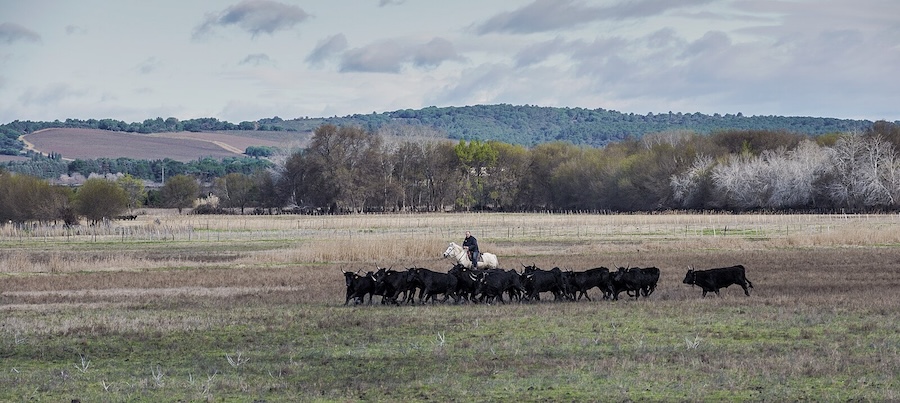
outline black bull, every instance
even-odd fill
[[[660,270],[655,267],[639,268],[635,267],[627,268],[619,267],[617,271],[610,274],[612,286],[612,295],[614,300],[618,300],[618,294],[624,291],[629,294],[634,291],[634,298],[637,299],[642,295],[646,298],[650,296],[655,290],[660,276]]]
[[[376,290],[376,282],[373,277],[373,272],[368,272],[364,277],[352,272],[342,271],[345,277],[346,287],[346,299],[344,305],[347,305],[352,298],[357,304],[364,303],[365,295],[369,294],[369,302],[371,305],[372,297]]]
[[[521,299],[521,295],[525,292],[520,275],[514,270],[502,271],[504,270],[489,270],[481,273],[479,284],[475,293],[481,295],[481,298],[491,301],[498,297],[501,303],[504,303],[502,294],[507,291],[511,302],[514,297]]]
[[[591,300],[587,293],[587,291],[595,287],[600,288],[603,293],[604,299],[608,299],[613,292],[610,271],[605,267],[600,267],[578,272],[569,272],[569,289],[572,294],[577,294],[574,299],[579,301],[583,295],[589,301]]]
[[[711,291],[719,295],[719,289],[727,287],[733,284],[739,285],[743,288],[745,295],[750,296],[748,287],[753,288],[752,283],[746,278],[744,265],[736,265],[730,267],[700,270],[689,269],[683,281],[686,284],[697,285],[701,287],[703,291],[701,296],[705,297],[707,293]]]
[[[419,298],[420,303],[427,302],[430,298],[433,304],[435,301],[435,295],[440,294],[444,294],[444,298],[442,302],[446,302],[450,297],[454,297],[454,302],[459,303],[459,297],[457,294],[457,278],[453,275],[446,273],[435,272],[424,268],[414,268],[409,269],[413,274],[411,275],[414,283],[420,289]]]

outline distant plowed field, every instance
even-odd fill
[[[34,150],[46,153],[52,152],[61,154],[63,158],[72,159],[116,158],[121,157],[137,159],[159,159],[168,158],[180,161],[189,161],[204,157],[221,158],[239,156],[249,146],[278,146],[284,143],[273,140],[209,132],[199,133],[186,132],[157,134],[136,134],[90,129],[46,129],[28,135],[23,138],[33,146]]]
[[[19,156],[5,155],[0,155],[0,162],[17,161],[23,161],[28,160],[28,158]]]

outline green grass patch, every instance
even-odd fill
[[[35,320],[54,331],[1,335],[0,401],[28,400],[139,401],[220,399],[240,396],[271,400],[529,400],[769,400],[804,400],[823,395],[839,399],[889,400],[900,385],[894,374],[900,373],[900,336],[895,325],[828,312],[811,312],[786,314],[773,307],[755,306],[752,311],[726,304],[703,304],[687,313],[678,302],[552,303],[492,306],[457,306],[351,307],[252,304],[247,307],[218,308],[209,304],[196,309],[163,305],[134,310],[107,310],[85,313],[75,308],[39,316],[15,313],[6,321]]]

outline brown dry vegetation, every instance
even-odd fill
[[[171,133],[147,135],[89,129],[54,128],[39,131],[25,136],[25,140],[32,144],[35,150],[46,153],[55,152],[68,159],[94,159],[104,157],[109,158],[158,159],[169,158],[180,161],[189,161],[204,157],[222,158],[241,155],[248,146],[275,146],[287,144],[287,142],[264,138],[215,133]]]
[[[256,396],[262,399],[491,400],[894,400],[900,398],[900,236],[898,216],[642,215],[616,216],[586,215],[473,214],[241,217],[176,216],[155,211],[105,229],[0,229],[0,357],[0,386],[16,392],[0,396],[20,400],[37,388],[39,401],[81,396],[115,400],[139,400],[162,396],[187,400]],[[524,264],[579,270],[600,266],[658,266],[662,272],[658,289],[649,300],[519,304],[491,306],[345,307],[342,270],[372,270],[375,266],[449,268],[450,262],[439,257],[449,241],[459,241],[466,228],[478,236],[483,251],[497,253],[502,267],[514,268]],[[688,266],[706,268],[743,263],[754,286],[748,299],[736,286],[722,290],[722,296],[700,299],[700,289],[680,283]],[[253,358],[243,367],[227,365],[223,355],[241,351]],[[150,371],[155,362],[168,371],[169,383],[160,386]],[[178,356],[141,344],[194,347]],[[76,372],[82,355],[91,357],[95,367]],[[115,384],[114,393],[99,386],[100,382]],[[50,375],[61,368],[68,378]],[[122,350],[134,357],[123,363]]]

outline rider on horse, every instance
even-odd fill
[[[473,269],[477,268],[477,264],[480,253],[478,247],[477,239],[471,235],[470,231],[466,231],[465,235],[465,239],[462,245],[465,250],[467,250],[468,256],[472,264]]]

